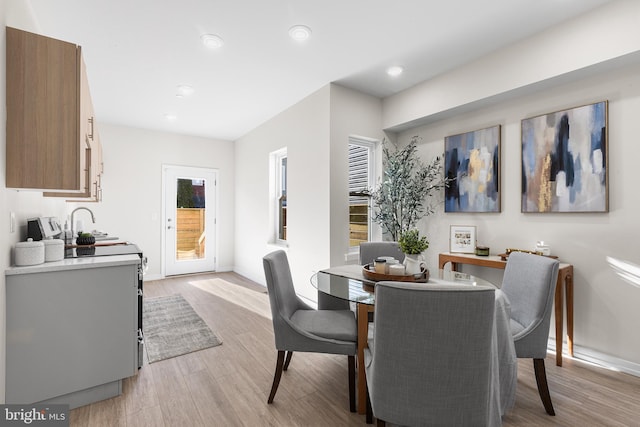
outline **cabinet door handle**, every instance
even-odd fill
[[[90,131],[88,136],[92,141],[94,138],[94,119],[93,117],[89,117],[88,120],[90,127]]]

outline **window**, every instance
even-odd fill
[[[278,239],[285,241],[287,240],[286,234],[287,202],[287,158],[286,155],[279,159],[278,168],[279,174],[277,182],[278,208],[278,220],[277,225],[278,235]]]
[[[370,240],[371,232],[371,221],[369,197],[367,195],[367,191],[373,188],[375,184],[374,179],[375,175],[374,166],[374,154],[375,142],[363,139],[351,137],[349,140],[349,157],[348,161],[349,167],[349,248],[357,248],[361,242],[365,242]]]
[[[175,260],[182,260],[188,259],[192,260],[205,258],[205,224],[206,220],[205,185],[205,179],[183,178],[177,177],[177,195],[175,226],[176,249]]]
[[[285,243],[287,239],[287,152],[285,148],[270,154],[271,165],[272,201],[273,222],[274,226],[273,239],[275,243]]]

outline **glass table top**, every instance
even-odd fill
[[[324,293],[342,299],[358,303],[373,305],[375,301],[373,290],[376,282],[365,278],[362,274],[362,266],[358,265],[347,265],[319,271],[311,277],[311,283],[315,288]],[[466,273],[446,270],[430,269],[430,276],[427,285],[431,283],[438,284],[452,283],[459,284],[467,284],[471,286],[484,286],[497,287],[488,281]]]

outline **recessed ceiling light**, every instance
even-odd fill
[[[179,85],[178,84],[177,89],[176,97],[181,98],[187,96],[188,96],[194,93],[194,89],[192,86],[188,85]]]
[[[310,36],[311,34],[311,30],[309,27],[302,25],[295,25],[289,29],[289,34],[291,38],[297,41],[303,41],[307,40]]]
[[[212,49],[216,49],[220,48],[224,45],[224,41],[223,40],[220,36],[213,34],[205,34],[201,36],[202,43],[203,43],[205,47]]]
[[[164,116],[166,120],[171,121],[175,121],[177,118],[178,117],[174,114],[168,113],[167,112]]]
[[[398,76],[403,73],[404,70],[403,67],[399,66],[393,66],[387,69],[387,74],[390,76],[394,77]]]

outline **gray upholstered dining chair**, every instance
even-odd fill
[[[387,241],[383,242],[362,242],[359,246],[359,265],[372,264],[377,257],[387,256],[391,256],[402,262],[404,258],[404,254],[400,249],[398,242]],[[349,301],[337,298],[318,291],[318,309],[344,310],[350,309]]]
[[[509,300],[511,308],[511,319],[510,324],[515,346],[517,358],[532,358],[533,362],[538,390],[546,412],[550,415],[555,415],[547,382],[544,360],[546,356],[550,324],[550,318],[555,292],[559,266],[558,261],[548,257],[518,252],[512,252],[508,258],[501,288]]]
[[[271,309],[277,355],[276,369],[268,402],[273,402],[283,371],[287,370],[294,352],[311,352],[348,355],[348,360],[350,412],[355,412],[355,357],[357,346],[357,330],[354,312],[347,310],[315,310],[307,305],[296,295],[286,253],[282,249],[263,256],[263,264]]]
[[[360,265],[370,264],[374,262],[376,258],[384,256],[391,256],[397,259],[401,262],[403,261],[405,255],[400,248],[398,242],[386,241],[384,242],[364,242],[360,243],[359,252],[359,261]]]
[[[371,423],[373,415],[378,419],[378,426],[388,422],[401,425],[447,425],[466,426],[487,425],[490,418],[490,401],[492,338],[495,310],[495,289],[491,287],[447,284],[419,284],[403,282],[377,282],[375,292],[375,329],[365,353],[365,368],[368,393],[367,406],[367,423]]]

